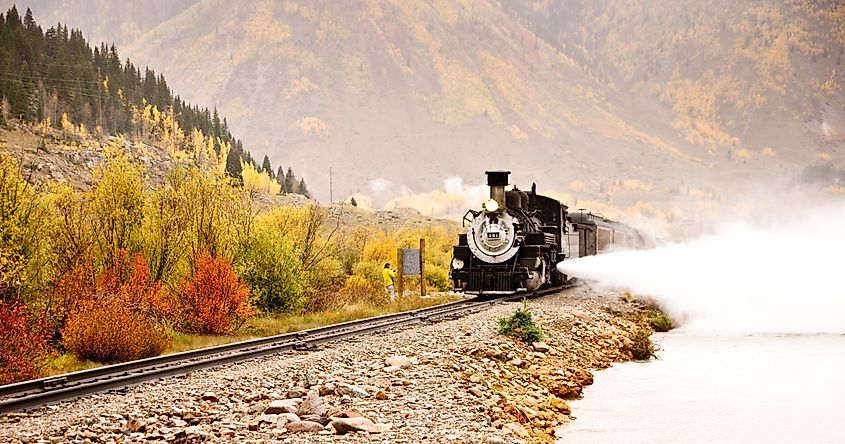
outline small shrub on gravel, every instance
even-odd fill
[[[650,338],[652,331],[646,328],[638,328],[631,334],[631,343],[628,347],[634,360],[648,360],[653,357],[656,357],[657,348],[651,340]]]
[[[540,328],[534,322],[527,303],[523,303],[523,305],[514,312],[511,316],[503,318],[499,320],[499,333],[503,335],[512,336],[518,338],[528,344],[542,340],[543,334]]]
[[[42,369],[50,355],[50,348],[47,341],[47,336],[37,323],[33,325],[27,313],[27,307],[22,303],[7,303],[0,300],[0,385],[13,383],[42,376]]]
[[[675,327],[673,320],[660,310],[655,310],[652,314],[648,320],[651,327],[657,332],[667,332]]]

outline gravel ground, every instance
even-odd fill
[[[366,337],[353,342],[331,344],[319,351],[290,353],[143,384],[123,390],[0,417],[0,442],[244,442],[317,443],[376,442],[405,443],[474,443],[549,442],[555,427],[569,420],[570,409],[564,400],[580,396],[581,387],[592,382],[591,369],[608,367],[612,362],[630,359],[631,340],[641,303],[625,301],[619,294],[582,286],[528,303],[532,312],[546,334],[543,342],[531,346],[497,334],[497,320],[512,313],[520,304],[499,304],[486,311],[456,320]]]

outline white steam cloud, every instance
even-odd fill
[[[773,207],[769,223],[738,223],[717,227],[713,233],[687,242],[666,245],[650,250],[624,251],[561,262],[557,268],[567,274],[604,285],[628,289],[639,295],[653,297],[670,316],[681,322],[683,329],[716,332],[747,333],[845,333],[845,203],[806,209]]]

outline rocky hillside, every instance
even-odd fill
[[[499,2],[368,0],[354,2],[184,0],[149,6],[127,1],[63,0],[60,7],[43,0],[17,2],[32,7],[38,20],[48,23],[60,20],[87,29],[92,39],[115,40],[138,65],[156,66],[189,101],[216,105],[258,158],[267,153],[274,164],[297,164],[318,199],[329,198],[329,167],[333,168],[334,199],[357,192],[371,196],[377,206],[404,194],[428,204],[446,194],[412,195],[443,188],[446,177],[457,176],[472,184],[483,182],[483,169],[505,167],[514,171],[514,182],[527,186],[536,179],[542,191],[554,191],[614,209],[689,197],[715,198],[732,192],[736,183],[771,176],[798,180],[807,164],[840,164],[845,123],[842,67],[845,13],[839,1],[765,0],[751,5],[723,0],[676,2],[581,0],[570,2],[511,0]]]

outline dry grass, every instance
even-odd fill
[[[390,304],[376,304],[369,302],[353,302],[335,310],[295,315],[273,316],[261,316],[250,319],[234,335],[210,335],[171,333],[172,341],[167,353],[173,353],[204,348],[245,340],[304,330],[349,321],[394,313],[414,310],[450,302],[459,299],[453,296],[438,296],[430,298],[407,297]],[[50,362],[46,370],[49,376],[98,367],[102,365],[91,361],[84,361],[69,353],[60,356]]]

